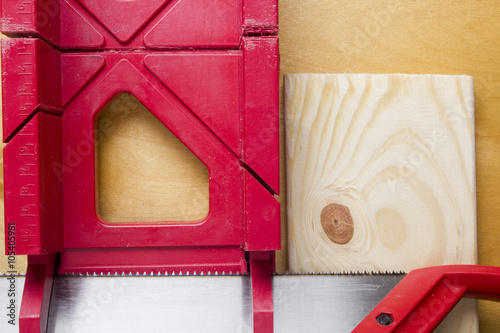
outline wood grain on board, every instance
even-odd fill
[[[476,239],[473,82],[469,76],[328,74],[290,74],[285,76],[285,108],[289,269],[293,272],[378,272],[409,271],[416,268],[446,264],[476,264]]]
[[[284,92],[287,180],[288,253],[289,270],[295,273],[322,272],[408,272],[413,269],[444,264],[476,264],[475,166],[474,159],[474,102],[473,79],[468,76],[337,74],[287,74],[284,79]],[[476,302],[468,300],[455,309],[453,317],[444,322],[439,332],[477,332]]]

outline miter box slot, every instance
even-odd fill
[[[2,33],[13,37],[32,36],[40,38],[60,50],[131,50],[144,49],[155,50],[178,49],[237,49],[242,37],[248,35],[275,35],[278,30],[277,12],[278,8],[277,0],[241,0],[222,2],[216,2],[208,0],[192,0],[106,1],[106,5],[102,5],[102,0],[12,0],[2,2]]]
[[[11,230],[15,236],[15,244],[14,254],[19,255],[35,255],[60,251],[62,247],[62,184],[59,180],[59,175],[61,163],[61,117],[44,113],[37,113],[13,138],[4,149],[5,197],[5,221],[7,228]]]
[[[4,142],[8,141],[38,112],[42,111],[56,115],[61,113],[61,80],[60,53],[39,39],[27,38],[19,39],[2,39],[2,57],[3,109],[3,134]]]

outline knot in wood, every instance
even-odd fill
[[[323,208],[320,217],[322,226],[325,233],[332,242],[342,245],[347,244],[352,239],[354,232],[354,223],[349,208],[343,205],[337,204],[330,204]]]

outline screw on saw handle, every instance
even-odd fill
[[[482,298],[500,298],[500,268],[496,267],[469,265],[454,265],[452,266],[439,266],[413,270],[390,292],[368,316],[353,330],[354,333],[371,332],[396,332],[400,333],[407,332],[432,332],[466,293],[473,297]]]

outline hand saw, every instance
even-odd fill
[[[317,274],[313,275],[285,274],[273,276],[274,332],[432,332],[461,298],[465,295],[484,298],[500,296],[500,268],[480,266],[459,265],[455,266],[441,266],[415,270],[406,276],[402,274],[367,274],[361,275],[343,274]],[[199,332],[251,332],[255,329],[252,317],[251,283],[248,275],[228,275],[222,273],[202,276],[185,274],[176,276],[141,275],[105,276],[60,276],[55,278],[48,320],[48,332],[132,332],[138,331]],[[3,321],[0,325],[2,332],[15,332]],[[0,282],[1,290],[7,290],[8,280],[4,278]],[[23,278],[18,278],[19,293],[22,294]]]

